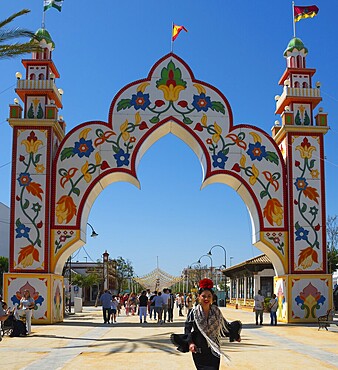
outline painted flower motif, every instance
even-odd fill
[[[116,158],[117,165],[118,167],[127,166],[129,165],[129,160],[130,154],[126,153],[125,153],[123,149],[120,149],[119,152],[114,155],[115,160]]]
[[[29,238],[29,233],[31,229],[30,228],[25,226],[24,224],[20,224],[15,230],[17,234],[16,237],[17,238],[21,238],[21,237],[25,238]]]
[[[61,224],[64,222],[68,224],[75,215],[76,215],[77,211],[76,206],[71,196],[67,196],[65,195],[61,197],[57,203],[56,211],[56,215],[58,223]]]
[[[270,171],[264,171],[262,172],[266,180],[274,187],[275,191],[278,191],[279,187],[279,185],[278,181],[276,181],[273,177],[273,176]]]
[[[212,144],[212,139],[208,138],[206,141],[207,144],[210,145]]]
[[[162,69],[161,73],[161,77],[156,83],[157,88],[163,92],[165,100],[174,102],[178,100],[181,91],[185,90],[186,86],[186,82],[181,78],[181,72],[179,68],[176,68],[174,62],[170,61],[167,66],[167,67]]]
[[[298,191],[305,190],[307,188],[308,184],[305,178],[301,177],[297,178],[294,184],[296,187]]]
[[[278,199],[274,198],[268,200],[266,205],[263,211],[263,215],[272,226],[275,224],[279,226],[281,226],[283,218],[283,209],[281,204]]]
[[[62,188],[64,188],[65,184],[75,175],[78,170],[77,168],[73,167],[69,169],[65,175],[63,175],[60,181]]]
[[[43,164],[38,164],[35,166],[35,170],[37,174],[38,173],[41,174],[45,172],[45,168]]]
[[[212,136],[212,140],[216,143],[220,140],[222,132],[222,128],[215,122],[214,123],[213,129],[214,127],[215,132]]]
[[[225,164],[228,159],[228,157],[221,151],[216,154],[218,155],[212,155],[213,163],[213,167],[218,167],[222,169],[226,168],[225,167]]]
[[[310,207],[309,212],[311,215],[315,217],[318,213],[318,208],[314,207],[316,206],[311,206],[313,207]]]
[[[316,179],[319,178],[319,171],[316,169],[310,171],[310,176],[311,174],[312,179]]]
[[[38,140],[34,132],[32,130],[30,134],[27,138],[27,139],[22,141],[21,144],[25,145],[27,154],[28,153],[36,153],[38,150],[39,146],[43,144],[44,143],[40,140]]]
[[[310,159],[312,156],[312,152],[316,150],[316,148],[310,144],[307,138],[305,137],[302,142],[301,145],[296,146],[296,150],[299,150],[301,156],[304,160],[305,158]]]
[[[312,248],[310,247],[308,247],[300,251],[299,257],[298,260],[298,265],[302,267],[304,269],[306,269],[312,266],[314,262],[315,263],[318,263],[318,255],[316,251]]]
[[[26,172],[22,172],[17,179],[21,187],[25,187],[31,183],[32,179],[30,176],[30,174]]]
[[[33,265],[34,261],[39,262],[39,250],[35,249],[33,245],[29,245],[25,247],[20,249],[20,251],[18,255],[18,263],[22,265],[25,268]]]
[[[192,104],[197,111],[202,111],[206,112],[208,109],[212,107],[212,105],[210,97],[205,95],[205,93],[201,93],[200,95],[194,95]]]
[[[136,110],[140,109],[144,110],[150,105],[149,94],[145,94],[141,91],[138,91],[137,94],[133,94],[131,99],[130,103]]]
[[[226,137],[231,139],[237,146],[245,150],[246,150],[247,146],[247,144],[242,140],[237,136],[239,135],[233,134],[228,134]]]
[[[42,208],[42,206],[38,203],[33,203],[32,206],[32,210],[37,213],[39,213]]]
[[[89,157],[90,155],[94,150],[92,143],[92,140],[86,140],[83,138],[79,138],[81,139],[77,142],[75,142],[75,146],[73,152],[79,156],[81,158],[84,156]]]
[[[296,240],[307,240],[308,238],[309,231],[304,229],[303,227],[299,227],[295,232],[296,238]]]
[[[261,161],[263,157],[264,159],[266,156],[266,150],[265,146],[262,146],[260,142],[256,142],[255,144],[250,143],[249,146],[249,150],[248,148],[247,154],[250,156],[251,160],[256,160]]]

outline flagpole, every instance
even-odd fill
[[[45,14],[44,7],[43,5],[43,9],[42,24],[42,29],[45,29]]]
[[[293,36],[295,39],[296,35],[296,24],[294,14],[294,1],[292,1],[292,11],[293,27]]]
[[[171,38],[171,53],[173,53],[173,39],[172,35],[173,35],[174,22],[172,22]]]

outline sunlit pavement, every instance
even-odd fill
[[[65,369],[138,369],[195,369],[190,355],[178,352],[171,343],[169,338],[171,333],[182,333],[185,318],[176,316],[173,323],[167,323],[160,325],[149,319],[147,324],[140,324],[138,316],[119,316],[117,324],[103,324],[101,308],[84,307],[84,312],[67,317],[63,324],[34,326],[32,334],[28,337],[13,338],[5,337],[0,344],[1,368],[8,370],[17,369],[32,369],[36,370]],[[245,369],[334,369],[338,369],[338,326],[330,327],[328,331],[322,329],[318,332],[318,326],[314,324],[304,325],[290,325],[282,324],[275,326],[269,326],[269,314],[265,314],[263,326],[254,326],[254,313],[222,307],[223,315],[230,321],[238,319],[243,322],[242,343],[230,343],[224,339],[222,348],[231,358],[230,367]],[[222,364],[222,370],[228,367]]]

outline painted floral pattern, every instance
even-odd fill
[[[284,219],[282,179],[280,160],[275,148],[267,138],[251,128],[230,131],[227,125],[229,112],[220,95],[208,87],[190,80],[186,77],[186,72],[170,58],[160,66],[155,78],[132,85],[116,101],[114,107],[114,129],[101,125],[84,126],[72,135],[72,140],[68,140],[60,153],[60,164],[58,168],[58,177],[59,189],[56,201],[56,222],[60,225],[72,225],[78,213],[79,200],[85,188],[103,171],[114,169],[129,170],[132,162],[135,147],[150,129],[152,130],[169,116],[174,116],[203,142],[210,157],[210,172],[227,170],[243,177],[249,186],[253,187],[258,194],[262,204],[262,215],[270,227],[284,227]],[[239,159],[238,155],[239,150],[242,154]]]
[[[294,183],[294,189],[295,195],[294,204],[297,209],[300,216],[294,226],[295,229],[294,234],[295,244],[300,243],[301,246],[307,245],[302,249],[299,250],[297,265],[304,270],[311,268],[315,263],[318,264],[318,253],[320,246],[319,239],[320,223],[318,220],[319,204],[320,198],[318,190],[309,184],[308,178],[318,178],[318,171],[316,168],[316,159],[311,157],[316,150],[315,145],[312,145],[308,138],[304,137],[299,145],[296,146],[296,150],[299,152],[301,161],[296,159],[295,163],[295,167],[298,171]]]
[[[309,283],[300,293],[295,299],[297,304],[304,312],[304,317],[309,318],[316,319],[317,317],[316,310],[320,309],[321,305],[323,305],[326,300],[326,298],[318,291],[316,287]]]
[[[18,189],[16,197],[22,216],[15,219],[15,238],[25,240],[27,245],[20,248],[18,253],[17,266],[23,268],[30,268],[36,262],[40,262],[40,254],[42,246],[41,234],[41,230],[44,226],[42,215],[43,196],[44,192],[41,184],[34,179],[38,178],[33,174],[40,174],[44,173],[45,169],[44,165],[40,162],[42,154],[38,153],[39,149],[43,144],[42,140],[38,139],[34,131],[30,131],[27,137],[20,142],[24,149],[26,155],[19,155],[19,162],[23,169],[19,174],[16,180],[18,185],[17,188]]]

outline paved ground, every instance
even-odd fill
[[[190,354],[183,354],[177,351],[168,338],[172,332],[183,333],[184,318],[175,317],[174,323],[159,325],[148,319],[148,324],[139,324],[138,317],[119,316],[117,324],[103,324],[100,308],[85,308],[83,313],[70,316],[60,325],[33,326],[32,336],[21,338],[13,338],[5,337],[0,344],[0,368],[8,370],[25,369],[53,370],[58,369],[117,369],[122,370],[195,369]],[[243,322],[242,343],[223,342],[223,349],[232,358],[229,366],[239,369],[312,369],[338,369],[338,326],[331,327],[328,332],[322,329],[318,331],[317,325],[292,325],[282,324],[270,327],[268,314],[265,318],[266,325],[260,326],[253,325],[254,313],[222,307],[223,314],[229,321],[239,319]],[[222,370],[228,367],[222,364]]]

